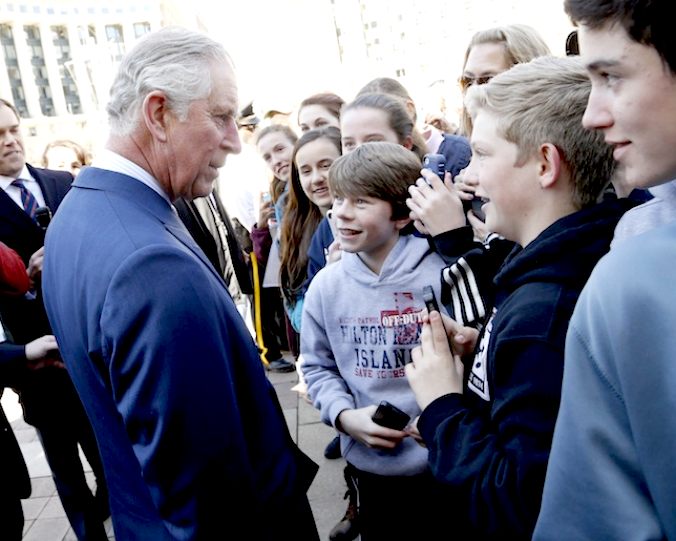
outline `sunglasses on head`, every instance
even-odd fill
[[[462,75],[459,79],[459,83],[462,89],[464,90],[475,84],[482,85],[488,83],[495,75],[490,75],[478,77],[471,77]]]

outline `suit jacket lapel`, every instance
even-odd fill
[[[37,228],[37,225],[22,208],[19,207],[4,190],[0,189],[0,216],[4,219],[13,223],[23,229],[28,228]]]
[[[27,164],[29,171],[40,187],[46,206],[50,208],[50,210],[54,211],[56,206],[57,200],[56,188],[53,179],[48,178],[39,173],[35,168]]]

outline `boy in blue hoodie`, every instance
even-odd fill
[[[320,410],[323,421],[340,431],[342,452],[358,487],[361,540],[410,538],[435,539],[444,521],[440,498],[436,497],[436,485],[427,468],[427,451],[416,442],[409,431],[386,428],[374,422],[372,416],[381,400],[387,400],[414,418],[420,411],[405,376],[404,366],[410,362],[411,349],[419,342],[420,328],[425,308],[422,294],[424,286],[431,285],[438,297],[443,260],[430,249],[426,240],[410,234],[412,227],[405,202],[409,188],[420,175],[421,163],[414,153],[399,144],[381,142],[366,143],[335,161],[329,172],[329,185],[334,198],[333,211],[343,254],[339,261],[322,269],[314,278],[305,297],[301,339],[302,369],[313,404]]]
[[[453,355],[439,314],[433,311],[423,329],[420,348],[413,351],[413,364],[406,367],[407,376],[422,410],[417,426],[429,450],[430,465],[435,477],[447,487],[456,501],[453,531],[460,533],[458,539],[530,539],[539,510],[545,473],[560,399],[566,331],[575,303],[596,262],[608,251],[616,223],[628,207],[635,204],[626,199],[597,202],[613,171],[612,151],[599,133],[586,130],[581,124],[591,85],[583,65],[577,59],[544,57],[514,67],[468,93],[467,102],[475,124],[471,139],[478,181],[477,194],[483,198],[487,228],[520,245],[508,257],[495,277],[496,301],[473,353],[464,365],[459,355]],[[449,320],[446,324],[457,353],[465,353],[477,331],[459,327]]]
[[[562,398],[545,484],[541,512],[534,535],[536,541],[619,539],[645,540],[676,539],[676,511],[673,498],[676,481],[676,401],[676,286],[676,206],[676,38],[673,21],[673,0],[565,0],[566,11],[578,28],[581,57],[590,74],[593,88],[584,119],[587,128],[599,131],[614,148],[614,157],[624,170],[627,189],[649,188],[655,198],[627,216],[625,227],[617,231],[611,252],[597,265],[577,304],[567,336]],[[618,243],[618,232],[626,237]]]

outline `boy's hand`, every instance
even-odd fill
[[[471,201],[474,197],[478,184],[478,180],[475,174],[471,170],[469,166],[459,172],[455,179],[455,183],[454,185],[457,191],[459,197],[463,200]]]
[[[456,354],[462,357],[473,353],[476,347],[479,331],[472,327],[463,326],[450,317],[444,314],[440,314],[441,318],[453,351]]]
[[[468,220],[473,229],[474,235],[475,238],[482,242],[484,242],[489,233],[490,233],[483,221],[476,217],[473,210],[470,210],[467,214]]]
[[[450,393],[463,393],[463,378],[464,368],[460,356],[453,354],[448,339],[440,314],[434,310],[430,315],[425,318],[421,335],[421,345],[412,350],[412,356],[413,362],[406,365],[405,369],[410,385],[414,392],[419,406],[423,410],[433,401],[440,397]]]
[[[328,246],[328,252],[326,258],[326,264],[328,265],[336,262],[340,260],[342,255],[342,250],[341,245],[339,240],[335,240]]]
[[[29,260],[29,265],[26,271],[29,278],[31,282],[31,286],[34,287],[35,281],[39,279],[42,271],[44,260],[44,246],[39,249],[33,254],[31,256]]]
[[[373,448],[392,449],[399,445],[404,438],[408,436],[407,432],[387,428],[377,424],[371,419],[377,408],[376,404],[362,408],[342,410],[337,419],[337,425],[343,431],[355,439],[368,447]]]
[[[418,429],[417,424],[420,416],[418,416],[410,422],[408,426],[404,429],[409,435],[411,437],[421,446],[426,448],[426,445]]]
[[[27,360],[28,369],[35,370],[49,366],[64,368],[64,363],[59,359],[58,346],[54,335],[45,335],[25,345],[25,356]]]
[[[413,220],[415,228],[422,233],[434,236],[464,226],[466,222],[461,200],[454,186],[450,173],[446,172],[444,182],[434,173],[426,169],[421,169],[422,178],[418,179],[415,186],[409,186],[410,197],[405,201],[410,210],[409,216]]]

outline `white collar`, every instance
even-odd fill
[[[91,166],[123,174],[133,178],[148,186],[161,196],[171,205],[169,197],[155,177],[137,164],[117,153],[109,149],[103,149],[97,153],[96,157]]]

